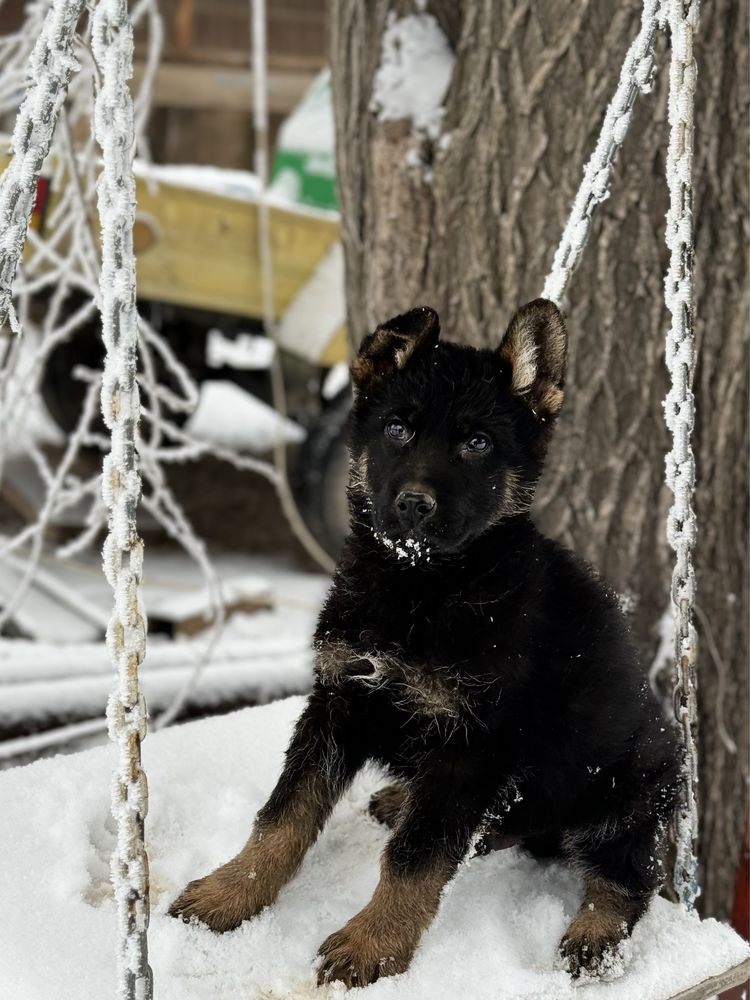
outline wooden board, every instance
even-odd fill
[[[671,997],[670,1000],[707,1000],[730,988],[741,985],[747,981],[750,976],[750,959],[717,976],[712,977]]]
[[[138,293],[144,298],[254,317],[262,316],[260,263],[257,251],[257,205],[252,202],[160,182],[157,191],[150,191],[142,179],[137,184],[138,219],[153,227],[153,243],[141,246],[137,261]],[[322,257],[339,238],[338,220],[272,207],[270,214],[275,313],[280,315],[309,278]]]
[[[253,77],[251,68],[240,66],[197,64],[193,62],[164,62],[157,69],[154,85],[153,106],[158,107],[228,110],[237,110],[251,113],[253,106]],[[298,104],[316,74],[308,70],[271,69],[269,73],[268,88],[269,112],[287,114]],[[137,60],[134,65],[134,88],[138,87],[144,71],[144,62]]]
[[[134,239],[137,258],[138,295],[144,299],[249,317],[263,316],[260,264],[257,248],[258,206],[254,201],[162,181],[153,185],[140,176],[136,182],[137,211]],[[322,259],[340,236],[339,219],[334,215],[271,206],[270,221],[275,316],[279,317],[312,275]],[[332,330],[329,344],[324,351],[327,364],[345,359],[346,345],[341,331]],[[52,190],[46,214],[49,219],[58,197]],[[8,163],[8,156],[0,152],[0,173]]]

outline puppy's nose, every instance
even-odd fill
[[[395,504],[399,520],[404,527],[414,527],[433,516],[437,506],[436,500],[432,493],[405,491],[398,494]]]

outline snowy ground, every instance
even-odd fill
[[[236,614],[229,620],[189,703],[201,711],[269,700],[309,689],[312,673],[311,639],[316,617],[329,582],[325,576],[303,572],[281,559],[241,556],[220,556],[213,560],[222,582],[243,581],[246,587],[255,580],[272,604],[272,609]],[[102,717],[112,682],[112,670],[102,639],[88,642],[32,641],[0,638],[0,732],[15,738],[23,729],[42,729],[72,721]],[[193,638],[150,634],[142,674],[142,684],[152,718],[168,707],[206,648],[208,631]],[[204,585],[196,565],[179,551],[148,548],[145,566],[143,594],[147,612],[152,621],[165,609],[184,605],[186,612],[201,604]],[[95,556],[89,560],[54,565],[56,580],[100,611],[105,622],[111,606],[111,594]],[[0,761],[16,745],[0,741]]]
[[[304,702],[300,697],[193,723],[148,736],[143,750],[151,794],[147,824],[153,904],[149,949],[158,1000],[286,1000],[290,998],[342,996],[338,985],[316,990],[312,963],[318,944],[365,903],[377,879],[377,861],[386,833],[364,812],[368,797],[380,779],[374,772],[361,777],[343,801],[297,876],[273,908],[234,932],[219,937],[200,926],[188,926],[166,916],[166,908],[185,882],[225,860],[243,844],[255,813],[274,784],[290,729]],[[511,850],[470,861],[449,888],[436,922],[426,935],[409,973],[368,986],[366,997],[418,1000],[519,1000],[565,1000],[662,1000],[745,959],[749,947],[731,931],[711,920],[701,924],[664,900],[657,899],[633,936],[631,961],[623,978],[611,984],[591,984],[577,994],[566,975],[552,968],[556,945],[582,896],[578,877],[554,865],[544,865]],[[0,880],[4,896],[0,916],[0,995],[5,1000],[75,1000],[113,996],[114,909],[107,868],[114,837],[108,802],[113,749],[108,746],[0,773]]]

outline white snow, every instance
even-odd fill
[[[434,16],[423,12],[398,19],[391,17],[383,35],[380,63],[374,81],[371,108],[380,121],[411,119],[414,129],[422,131],[435,140],[439,136],[443,111],[443,102],[452,74],[455,56],[446,37]]]
[[[329,400],[335,399],[344,389],[348,387],[350,380],[349,367],[346,362],[338,362],[330,368],[323,381],[321,389],[321,393],[324,399]]]
[[[177,623],[199,616],[204,617],[208,621],[213,620],[211,594],[209,587],[183,593],[166,595],[151,601],[149,612],[151,618],[158,618]],[[253,574],[247,574],[224,580],[221,586],[221,603],[227,608],[245,602],[254,602],[258,604],[271,604],[272,600],[271,590],[266,580]]]
[[[232,933],[216,936],[202,926],[188,926],[165,915],[168,905],[185,883],[229,858],[244,842],[255,814],[276,781],[292,724],[302,708],[303,698],[296,698],[148,735],[143,750],[150,791],[146,831],[150,860],[152,904],[149,951],[159,1000],[275,1000],[343,997],[341,986],[314,988],[313,961],[318,945],[366,902],[374,887],[386,831],[364,813],[369,796],[383,778],[372,772],[360,777],[340,805],[296,878],[282,893],[277,905]],[[624,976],[611,984],[592,983],[578,994],[565,973],[554,968],[556,945],[582,898],[578,876],[554,864],[541,864],[512,849],[469,861],[448,889],[435,924],[425,935],[408,974],[375,983],[362,996],[416,1000],[532,1000],[660,1000],[744,960],[750,949],[734,932],[712,920],[703,922],[658,898],[634,933],[631,958]],[[107,867],[115,836],[109,809],[109,785],[116,751],[105,747],[0,773],[0,881],[4,888],[0,920],[0,994],[6,1000],[74,1000],[114,996],[114,905]]]
[[[332,157],[335,146],[335,136],[334,119],[331,94],[330,71],[327,67],[319,73],[296,108],[291,112],[280,127],[277,138],[277,146],[283,149],[302,152],[324,154],[315,160],[316,172],[329,174],[333,166]]]
[[[299,572],[280,559],[240,556],[215,556],[214,563],[221,582],[223,598],[228,603],[248,593],[269,595],[273,606],[268,610],[234,614],[227,622],[190,700],[204,706],[225,705],[232,698],[250,699],[262,703],[278,697],[308,691],[312,680],[312,639],[317,613],[330,581],[324,575]],[[41,642],[0,638],[0,729],[17,726],[20,720],[46,726],[66,717],[82,718],[102,715],[113,683],[111,665],[103,642]],[[146,657],[140,669],[144,693],[152,717],[167,707],[191,674],[212,636],[210,630],[193,637],[170,638],[157,632],[148,636]],[[184,553],[151,547],[146,556],[143,595],[147,616],[155,618],[161,610],[185,613],[210,604],[199,569]],[[57,565],[55,576],[59,587],[66,587],[94,608],[101,606],[103,619],[111,598],[94,556],[89,563],[82,560]],[[0,759],[6,755],[6,742],[0,742]]]
[[[658,645],[648,672],[649,682],[653,691],[658,694],[658,682],[663,672],[673,669],[675,636],[674,627],[674,612],[670,602],[657,623]],[[669,710],[673,715],[673,709],[670,703]]]
[[[162,183],[250,202],[257,202],[261,195],[260,184],[257,175],[249,171],[237,170],[206,165],[184,164],[156,164],[136,159],[134,166],[135,176],[149,183]],[[296,203],[291,195],[273,186],[266,192],[265,200],[271,206],[311,217],[330,219],[339,219],[339,212]]]
[[[386,548],[395,552],[399,559],[409,561],[413,567],[423,558],[429,563],[430,560],[431,547],[425,543],[413,538],[407,538],[403,540],[393,540],[383,533],[372,528],[372,532],[375,538]]]
[[[217,368],[228,366],[238,370],[266,370],[270,368],[275,351],[275,343],[267,337],[242,332],[233,338],[226,337],[220,329],[209,329],[206,345],[206,362],[210,367]]]
[[[336,332],[345,323],[346,311],[344,280],[344,260],[342,244],[337,241],[330,246],[305,283],[299,290],[282,315],[276,329],[276,341],[282,347],[317,364],[322,354]]]
[[[301,427],[288,419],[284,419],[269,406],[230,381],[212,380],[201,383],[198,406],[187,422],[186,431],[201,441],[206,441],[258,455],[270,451],[280,435],[288,443],[295,443],[304,439],[305,433]]]
[[[257,176],[249,171],[228,169],[207,165],[181,164],[158,164],[136,159],[134,166],[136,177],[177,186],[256,201],[260,193],[260,185]]]
[[[85,597],[67,592],[58,579],[42,567],[38,567],[34,580],[25,598],[13,614],[13,620],[23,633],[44,642],[79,642],[98,639],[107,625],[107,613],[104,607],[87,601]],[[25,576],[27,566],[22,560],[6,553],[0,565],[0,607],[10,604]]]

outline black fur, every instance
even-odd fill
[[[480,849],[517,841],[539,855],[565,857],[588,877],[600,878],[633,903],[625,921],[628,931],[660,882],[659,841],[674,801],[677,768],[674,741],[640,668],[618,600],[587,564],[536,530],[528,511],[563,391],[566,331],[554,305],[538,300],[517,315],[499,351],[475,349],[437,341],[437,316],[421,309],[387,324],[366,340],[354,369],[357,392],[350,424],[352,527],[317,627],[315,686],[288,753],[286,769],[260,819],[265,823],[281,816],[308,771],[328,774],[332,803],[366,761],[375,760],[406,785],[404,806],[386,813],[395,826],[383,859],[384,873],[405,878],[443,866],[451,876],[481,832]],[[430,499],[420,508],[398,505],[403,493]],[[589,941],[570,967],[576,972],[595,948]],[[347,978],[326,968],[322,978]]]

